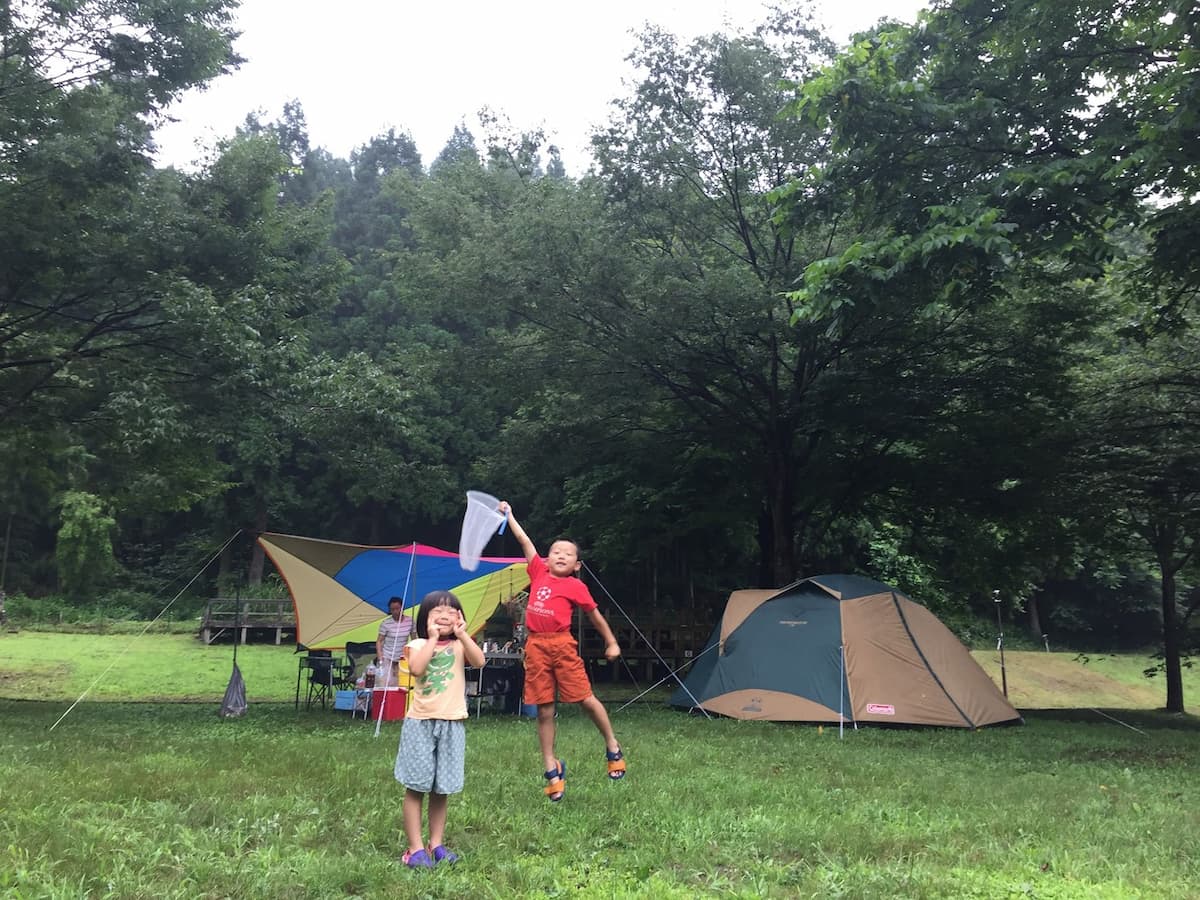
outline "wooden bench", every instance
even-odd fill
[[[284,632],[290,632],[294,639],[296,628],[294,607],[291,599],[244,599],[214,598],[208,602],[201,622],[199,635],[205,644],[210,644],[225,630],[240,632],[240,643],[246,644],[254,633],[273,633],[275,645],[282,644]]]

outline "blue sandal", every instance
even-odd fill
[[[557,768],[555,770],[545,771],[544,776],[548,782],[547,786],[544,788],[544,792],[552,802],[557,802],[561,800],[565,792],[565,771],[566,769],[564,760],[558,760]]]

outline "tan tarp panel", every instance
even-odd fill
[[[732,592],[727,603],[721,622],[721,631],[719,640],[721,645],[720,653],[724,654],[724,644],[730,634],[760,605],[766,600],[779,594],[786,590],[747,589]]]
[[[366,602],[331,578],[324,568],[333,563],[333,553],[324,554],[315,566],[295,556],[285,548],[286,535],[263,535],[258,539],[264,544],[273,562],[284,578],[293,597],[298,593],[311,592],[323,594],[330,602],[326,605],[307,610],[302,619],[297,611],[297,642],[311,649],[324,649],[323,642],[335,635],[339,636],[332,646],[342,647],[347,639],[346,631],[365,625],[364,631],[353,634],[352,640],[372,640],[376,637],[378,624],[386,616],[379,609]],[[327,543],[292,538],[307,545]],[[340,545],[333,545],[334,549],[340,550]]]
[[[737,690],[708,699],[701,704],[704,709],[722,715],[745,720],[793,721],[802,722],[839,722],[837,711],[797,695],[767,690]]]
[[[1020,718],[1016,712],[960,642],[929,610],[900,596],[895,603],[890,592],[842,602],[842,614],[850,703],[856,720],[866,722],[901,722],[960,727],[966,725],[981,726]]]
[[[285,552],[291,557],[303,556],[306,564],[332,578],[352,559],[365,549],[371,549],[363,546],[273,533],[263,533],[259,539],[261,543],[268,544]]]

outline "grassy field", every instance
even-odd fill
[[[229,644],[204,645],[191,634],[115,634],[57,633],[26,630],[16,634],[0,634],[0,698],[20,699],[73,700],[86,691],[90,700],[220,700],[230,676],[233,647]],[[1107,707],[1123,709],[1154,709],[1164,706],[1165,688],[1161,678],[1147,678],[1141,673],[1154,662],[1147,656],[1092,655],[1085,664],[1075,653],[1048,653],[1037,651],[1006,651],[1005,662],[1010,699],[1020,709]],[[296,688],[297,660],[293,646],[253,644],[238,648],[238,664],[246,681],[249,702],[293,700]],[[1184,670],[1185,701],[1189,712],[1200,712],[1200,670]],[[998,652],[987,650],[972,654],[999,685],[1001,680]]]
[[[1049,694],[1084,710],[1028,713],[1026,726],[979,731],[861,729],[839,740],[836,729],[696,718],[644,701],[612,715],[631,767],[624,783],[608,783],[595,730],[573,707],[561,712],[559,750],[568,762],[568,797],[555,806],[543,799],[533,722],[492,714],[469,723],[467,791],[451,800],[448,842],[465,857],[456,869],[411,873],[400,866],[399,788],[391,774],[400,724],[387,722],[377,740],[370,725],[331,711],[292,709],[296,667],[289,648],[254,646],[238,651],[252,703],[245,718],[224,721],[215,714],[229,674],[230,650],[168,635],[126,638],[25,633],[0,636],[0,695],[0,710],[0,896],[9,897],[645,897],[897,897],[1196,898],[1200,875],[1200,722],[1075,694],[1084,675],[1136,690],[1143,660],[1095,660]],[[1005,654],[1013,696],[1032,670]],[[104,672],[89,698],[51,730],[72,699]],[[1105,706],[1132,729],[1085,710]],[[1161,705],[1160,686],[1150,682],[1150,706]],[[1067,668],[1070,658],[1031,654]]]

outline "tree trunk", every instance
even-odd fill
[[[1027,625],[1030,637],[1039,642],[1043,640],[1043,633],[1040,621],[1040,615],[1036,592],[1033,592],[1028,599],[1027,604]]]
[[[0,592],[4,591],[6,580],[7,566],[14,514],[15,513],[9,512],[7,519],[6,531],[5,535],[2,560],[0,560]],[[3,606],[0,602],[0,615],[3,615]]]
[[[368,543],[373,546],[380,546],[383,542],[383,506],[373,499],[366,502],[366,510],[368,521]]]
[[[1160,552],[1159,561],[1162,583],[1163,642],[1164,652],[1164,665],[1167,687],[1166,708],[1168,712],[1184,713],[1184,709],[1179,628],[1176,605],[1176,594],[1175,569],[1169,552]]]
[[[771,586],[772,582],[772,561],[774,557],[774,538],[771,528],[771,521],[765,503],[758,516],[757,536],[759,549],[758,577],[757,586],[763,588]]]
[[[254,587],[261,586],[264,567],[264,550],[257,540],[258,536],[266,531],[267,523],[267,509],[265,501],[260,497],[256,497],[255,521],[254,526],[254,541],[248,577],[248,584]]]
[[[771,581],[767,587],[783,587],[796,579],[794,519],[794,484],[790,460],[788,454],[782,454],[769,462],[767,492],[772,554],[771,559]]]
[[[650,604],[653,609],[657,610],[659,602],[659,550],[656,546],[651,560],[652,572],[652,591]]]
[[[218,562],[218,572],[217,576],[218,584],[218,590],[220,590],[220,586],[225,584],[232,570],[232,560],[233,552],[232,543],[223,548],[219,555]]]

